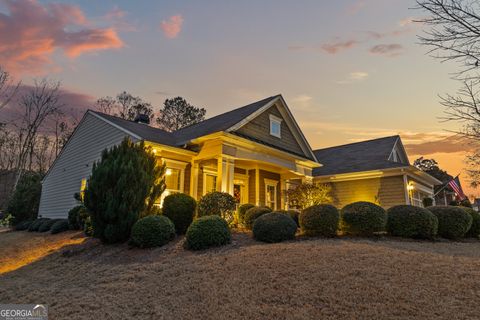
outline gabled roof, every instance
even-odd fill
[[[283,98],[279,95],[275,95],[216,116],[173,132],[170,132],[144,124],[127,120],[114,116],[95,111],[89,110],[89,112],[134,136],[140,139],[170,146],[182,148],[187,143],[197,138],[217,132],[231,132],[234,127],[256,116],[273,103],[278,100],[284,102]],[[292,121],[295,125],[308,150],[307,155],[300,155],[287,151],[280,147],[271,145],[271,147],[313,160],[314,156],[308,143],[301,132],[287,107],[285,107]],[[261,141],[254,141],[258,143],[267,144]]]
[[[173,133],[178,143],[184,143],[193,139],[216,132],[225,131],[265,106],[265,105],[279,97],[281,95],[275,95],[250,104],[213,117],[199,123],[192,125],[186,127],[176,131]]]
[[[132,134],[138,138],[157,143],[172,146],[176,146],[176,142],[174,137],[172,133],[166,131],[158,128],[152,127],[148,125],[127,120],[114,116],[99,112],[90,110],[88,111],[100,117],[114,125],[121,128],[126,131]]]
[[[376,139],[327,148],[314,150],[314,153],[317,159],[323,166],[313,170],[313,176],[320,176],[367,171],[394,168],[409,167],[409,163],[396,162],[389,160],[391,154],[394,148],[397,143],[402,144],[399,135]]]

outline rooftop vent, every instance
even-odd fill
[[[148,125],[150,123],[150,119],[148,115],[144,114],[137,114],[137,115],[134,120],[134,122],[146,124]]]

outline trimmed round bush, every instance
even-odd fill
[[[297,228],[297,225],[293,219],[288,215],[284,213],[278,212],[271,212],[260,216],[254,221],[253,228],[253,235],[255,239],[263,242],[274,243],[294,239]]]
[[[345,206],[341,211],[341,229],[347,234],[365,236],[370,236],[377,232],[385,231],[387,220],[387,215],[385,210],[381,207],[373,203],[360,201],[362,202],[355,202]]]
[[[33,221],[31,225],[29,226],[28,231],[30,232],[34,232],[38,231],[42,223],[47,220],[51,220],[47,218],[40,218],[38,219]]]
[[[307,208],[302,211],[299,217],[299,221],[300,227],[304,234],[308,236],[319,236],[332,237],[336,236],[339,223],[340,216],[337,208],[332,205],[326,204],[322,204],[320,205],[315,205]]]
[[[34,221],[35,220],[27,220],[29,221],[24,221],[19,223],[16,225],[15,226],[15,230],[18,231],[28,230],[28,229],[30,226]]]
[[[43,221],[40,225],[37,232],[45,232],[50,231],[51,227],[52,229],[53,224],[54,224],[60,219],[50,219]]]
[[[223,245],[230,243],[231,239],[231,234],[227,222],[219,216],[214,215],[212,216],[208,216],[202,217],[196,220],[191,224],[186,233],[186,248],[193,250],[200,250]]]
[[[480,213],[471,208],[467,207],[461,207],[462,209],[471,215],[472,219],[472,224],[468,232],[467,231],[466,237],[477,238],[479,238],[480,234]]]
[[[427,208],[429,210],[438,218],[438,235],[445,238],[452,239],[456,239],[463,238],[469,230],[472,224],[472,216],[460,207],[452,206],[432,206]]]
[[[201,217],[211,215],[216,215],[222,217],[230,225],[234,224],[235,220],[234,216],[236,209],[236,201],[234,197],[228,193],[224,192],[215,192],[217,191],[208,193],[201,198],[198,204],[198,217]]]
[[[193,220],[195,214],[196,204],[195,199],[188,195],[181,193],[176,193],[167,196],[164,200],[163,205],[162,211],[164,216],[168,217],[173,223],[178,234],[184,234]]]
[[[249,209],[248,209],[245,214],[243,224],[249,231],[253,228],[254,221],[259,217],[264,214],[272,212],[272,209],[268,207],[254,207]]]
[[[246,211],[256,206],[252,204],[243,204],[239,206],[238,211],[238,221],[241,225],[242,224],[244,223],[244,219]]]
[[[60,219],[57,221],[52,225],[50,230],[51,234],[56,234],[69,230],[69,223],[68,219]]]
[[[424,239],[431,239],[436,236],[438,228],[438,218],[431,212],[424,208],[408,205],[399,205],[389,208],[387,211],[387,230],[389,234],[400,237]]]
[[[83,229],[85,222],[85,221],[88,216],[88,212],[84,205],[79,205],[74,207],[68,212],[68,216],[69,228],[73,230],[79,230]]]
[[[165,216],[148,216],[139,220],[133,225],[131,235],[131,242],[132,244],[141,248],[157,247],[165,245],[175,237],[175,227],[172,221]]]
[[[291,210],[279,210],[275,212],[277,212],[284,213],[288,215],[294,220],[297,225],[298,228],[299,226],[299,219],[300,211],[293,209],[289,209]]]

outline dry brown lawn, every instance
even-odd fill
[[[45,303],[49,305],[51,319],[381,319],[480,319],[480,242],[421,242],[390,239],[371,240],[363,239],[310,239],[278,244],[263,244],[253,241],[247,234],[235,234],[233,243],[225,247],[198,253],[184,251],[181,238],[162,248],[147,250],[133,249],[125,245],[105,246],[92,239],[65,247],[71,241],[76,242],[83,238],[77,233],[66,233],[55,236],[16,232],[0,233],[0,264],[13,260],[18,255],[23,262],[22,253],[27,247],[32,253],[40,250],[43,256],[18,269],[0,274],[0,303]],[[46,247],[55,248],[51,254],[40,248]]]

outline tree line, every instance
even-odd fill
[[[61,83],[44,79],[34,81],[33,85],[22,85],[21,81],[16,82],[8,71],[0,67],[0,116],[0,149],[0,179],[4,187],[14,189],[22,177],[27,173],[37,173],[42,176],[48,169],[63,148],[79,122],[78,115],[74,114],[73,110],[62,101]],[[139,97],[124,91],[113,97],[102,97],[92,104],[92,109],[128,120],[134,120],[138,114],[148,115],[152,125],[167,131],[174,131],[189,125],[197,123],[205,119],[206,109],[191,105],[183,97],[177,97],[165,100],[163,106],[157,110],[150,103]],[[13,186],[9,177],[5,182],[6,176],[11,177],[14,172]]]

